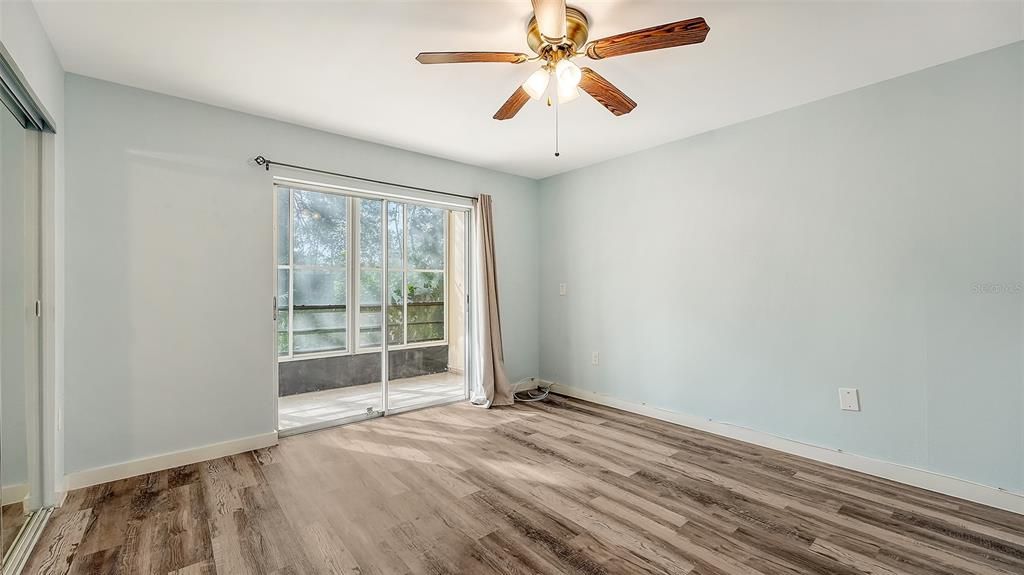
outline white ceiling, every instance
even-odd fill
[[[540,102],[531,102],[512,120],[500,123],[490,117],[536,66],[500,64],[420,65],[413,58],[419,51],[478,50],[527,51],[524,28],[531,11],[530,1],[274,2],[36,1],[37,10],[66,71],[186,98],[529,177],[543,177],[805,103],[1012,42],[1024,38],[1023,0],[957,2],[951,1],[650,2],[576,0],[591,18],[591,39],[695,16],[705,16],[712,30],[704,44],[597,61],[591,66],[639,102],[635,112],[617,119],[586,96],[561,108],[561,158],[553,158],[554,114]]]

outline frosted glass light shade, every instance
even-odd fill
[[[557,85],[558,104],[564,104],[576,99],[581,95],[576,85],[563,84],[560,81]]]
[[[550,74],[547,69],[541,68],[536,71],[523,83],[522,87],[529,95],[534,100],[539,100],[546,90],[550,79]]]
[[[568,59],[562,59],[556,64],[555,73],[560,90],[564,86],[567,91],[569,87],[577,87],[582,77],[582,73],[579,67]]]

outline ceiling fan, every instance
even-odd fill
[[[588,42],[589,21],[582,11],[574,7],[567,7],[564,0],[532,0],[534,14],[527,27],[527,43],[536,56],[515,52],[421,52],[416,59],[423,64],[470,63],[499,62],[517,64],[540,61],[542,65],[508,99],[493,116],[497,120],[512,119],[530,99],[538,100],[547,92],[551,76],[555,78],[554,92],[559,105],[578,98],[580,87],[617,117],[631,112],[638,104],[588,66],[581,68],[571,61],[574,57],[585,56],[594,60],[703,42],[710,29],[705,20],[699,17],[624,33]]]

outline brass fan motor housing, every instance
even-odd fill
[[[566,6],[566,38],[564,43],[559,45],[553,44],[542,37],[538,28],[536,17],[532,17],[527,26],[527,42],[532,51],[543,57],[554,48],[561,46],[568,46],[570,54],[581,50],[587,42],[589,31],[589,21],[586,15],[578,8]]]

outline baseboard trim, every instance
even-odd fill
[[[5,506],[14,503],[20,502],[25,500],[29,494],[29,488],[27,483],[25,484],[18,484],[3,486],[0,490],[0,504]]]
[[[737,425],[680,413],[626,400],[595,392],[552,382],[542,382],[551,385],[553,392],[606,406],[757,445],[863,473],[1024,515],[1024,494],[981,484],[913,467],[854,454],[836,449],[806,443]]]
[[[68,474],[65,478],[65,492],[95,485],[200,462],[272,446],[278,443],[277,431],[159,455]]]

